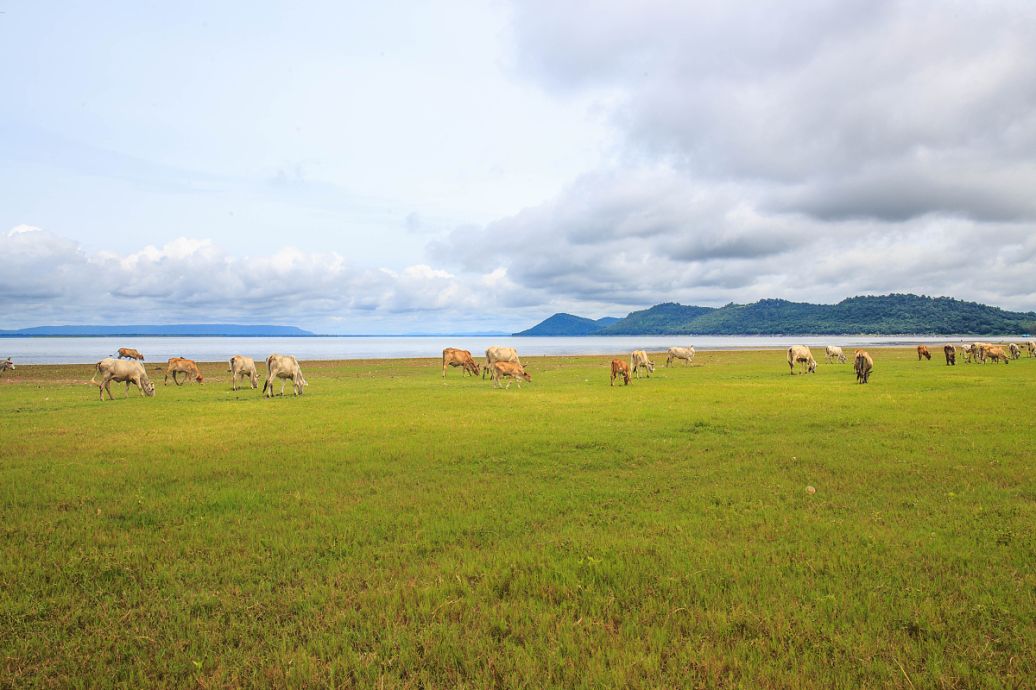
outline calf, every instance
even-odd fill
[[[624,361],[620,359],[613,359],[611,362],[611,380],[610,385],[614,387],[614,381],[620,374],[624,381],[624,385],[629,385],[631,378],[629,365]]]
[[[919,345],[916,349],[919,362],[923,358],[930,361],[931,355],[928,349],[925,345]]]
[[[119,348],[117,352],[117,358],[134,359],[140,361],[144,361],[144,356],[136,350],[132,348]]]
[[[521,364],[510,362],[498,361],[493,363],[492,368],[492,376],[495,386],[499,388],[501,379],[506,378],[512,379],[517,385],[520,390],[522,380],[529,382],[533,381],[531,377],[524,369]],[[511,382],[509,381],[506,387],[508,390]]]
[[[168,360],[163,383],[166,385],[170,374],[177,386],[192,378],[199,384],[204,384],[204,379],[195,361],[180,357],[173,357]],[[186,376],[183,381],[178,380],[177,375],[182,373]]]

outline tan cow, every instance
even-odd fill
[[[1021,352],[1021,348],[1015,343],[1009,343],[1008,347],[1009,349],[1011,358],[1016,360],[1020,358]]]
[[[153,397],[155,393],[155,386],[149,379],[144,366],[137,361],[125,361],[110,357],[102,360],[95,365],[95,373],[90,382],[99,386],[99,398],[102,402],[106,391],[110,399],[114,399],[110,390],[110,381],[126,382],[126,393],[124,397],[128,397],[128,390],[131,382],[138,386],[142,396]],[[96,379],[98,374],[102,374],[102,380],[98,383]]]
[[[846,363],[847,359],[841,347],[835,346],[827,346],[825,349],[825,358],[828,364],[836,360],[841,363]]]
[[[611,362],[611,372],[610,385],[614,387],[614,382],[617,377],[620,376],[624,379],[624,385],[629,385],[631,381],[630,368],[626,362],[620,359],[613,359]]]
[[[484,380],[487,374],[493,375],[491,368],[495,362],[509,362],[517,364],[521,367],[522,366],[516,350],[510,347],[496,346],[490,346],[485,353],[486,363],[482,375]]]
[[[448,365],[449,367],[462,367],[464,372],[468,375],[474,375],[476,376],[480,374],[480,368],[473,358],[470,351],[461,349],[451,348],[445,348],[442,353],[442,376],[445,378]]]
[[[804,369],[804,373],[815,373],[817,364],[808,347],[803,345],[796,345],[788,348],[787,353],[787,360],[791,374],[795,374],[795,364],[802,364]]]
[[[136,359],[134,360],[144,361],[144,356],[136,350],[132,348],[119,348],[117,352],[117,358]]]
[[[667,351],[666,367],[669,367],[672,361],[677,359],[684,360],[686,364],[690,364],[695,356],[695,349],[692,347],[670,347]]]
[[[528,382],[532,381],[531,377],[524,369],[521,364],[504,361],[495,361],[492,366],[492,378],[496,387],[500,387],[500,381],[504,378],[509,378],[516,382],[519,389],[521,388],[521,380]],[[509,381],[506,387],[508,390],[511,382]]]
[[[631,352],[630,359],[630,368],[636,375],[639,380],[640,377],[640,369],[643,368],[647,370],[649,379],[655,368],[644,349]]]
[[[234,391],[238,390],[238,379],[248,377],[250,385],[253,390],[258,388],[258,374],[255,365],[254,359],[241,355],[233,355],[229,361],[229,371],[232,375],[232,388]]]
[[[985,342],[978,342],[973,344],[973,356],[977,358],[979,362],[984,364],[988,355],[988,351],[995,346],[991,343]]]
[[[863,350],[855,350],[854,367],[858,383],[863,384],[868,383],[870,374],[873,368],[873,360],[869,354]]]
[[[926,345],[918,345],[916,349],[917,353],[918,361],[919,361],[923,358],[930,361],[931,355]]]
[[[1026,342],[1026,346],[1028,353],[1028,357],[1036,357],[1036,341],[1031,340]]]
[[[195,361],[180,357],[173,357],[168,360],[163,383],[166,385],[169,377],[171,375],[177,387],[191,378],[201,385],[205,382]],[[186,375],[183,381],[178,380],[177,375],[182,373]]]
[[[308,383],[303,376],[297,359],[291,355],[271,354],[267,359],[268,377],[261,392],[268,397],[273,397],[273,387],[275,378],[283,379],[280,395],[284,395],[284,390],[287,380],[293,381],[294,396],[302,395],[305,387]]]
[[[0,362],[0,373],[9,370],[15,370],[16,368],[10,357],[9,357],[4,360]]]
[[[990,346],[984,350],[984,357],[990,359],[993,363],[997,363],[1001,361],[1006,365],[1009,361],[1009,357],[1002,347],[996,346]]]
[[[955,365],[956,355],[956,348],[951,344],[946,344],[943,349],[947,366]]]

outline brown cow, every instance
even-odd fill
[[[865,384],[869,382],[869,376],[873,368],[873,361],[870,355],[865,350],[856,350],[854,364],[855,371],[858,383]]]
[[[916,347],[918,359],[919,362],[923,358],[930,361],[931,355],[928,349],[925,345],[920,345]]]
[[[984,353],[986,358],[990,359],[995,363],[1002,361],[1005,365],[1008,364],[1010,358],[1006,353],[1002,347],[996,346],[986,347]]]
[[[470,351],[456,348],[445,348],[442,352],[442,376],[445,378],[448,365],[449,367],[462,367],[465,374],[478,376],[480,373],[480,368],[473,358]]]
[[[492,376],[496,387],[500,387],[500,380],[503,378],[510,378],[516,382],[520,390],[521,387],[520,383],[522,379],[530,383],[532,379],[530,375],[524,371],[522,365],[512,362],[497,361],[492,364]],[[509,389],[510,380],[505,387]]]
[[[182,382],[177,379],[177,374],[181,373],[185,374],[184,382],[192,377],[198,384],[203,384],[204,380],[195,361],[179,357],[172,357],[168,361],[164,379],[165,386],[171,374],[176,385],[182,385]]]
[[[943,347],[947,366],[955,365],[956,354],[956,350],[955,346],[951,344],[948,344]]]
[[[614,380],[621,375],[624,381],[624,385],[629,385],[631,380],[629,365],[624,361],[620,359],[613,359],[611,362],[611,380],[610,385],[614,387]]]
[[[117,358],[136,359],[134,360],[144,361],[144,356],[139,352],[132,348],[119,348],[117,352]]]

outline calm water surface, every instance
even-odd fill
[[[257,337],[150,337],[128,338],[97,337],[53,338],[0,338],[0,357],[11,356],[16,364],[87,364],[113,355],[119,347],[132,347],[142,352],[148,361],[163,361],[172,356],[181,356],[200,361],[222,361],[237,353],[260,360],[274,352],[294,355],[301,360],[320,360],[440,357],[443,347],[459,347],[480,355],[491,345],[513,346],[523,355],[578,355],[627,353],[632,350],[663,351],[671,346],[692,346],[700,350],[748,349],[783,349],[794,343],[822,348],[827,344],[848,347],[894,346],[969,341],[975,340],[975,336],[759,336],[687,336],[533,337],[451,337],[447,336],[399,337],[342,337],[267,338]],[[982,340],[1023,340],[1021,336],[983,337]]]

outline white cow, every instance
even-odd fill
[[[1036,341],[1031,340],[1026,342],[1026,347],[1028,351],[1028,357],[1036,357]]]
[[[642,367],[648,370],[648,378],[654,370],[654,365],[649,359],[647,353],[643,350],[636,350],[631,353],[630,358],[630,367],[634,372],[639,380],[640,376],[640,370]]]
[[[1021,348],[1017,344],[1012,342],[1008,346],[1010,353],[1011,358],[1016,360],[1020,358],[1021,352]]]
[[[232,375],[232,387],[234,391],[238,390],[238,379],[248,377],[252,389],[258,389],[258,376],[254,361],[252,358],[239,355],[233,355],[229,361],[229,371]]]
[[[799,345],[788,347],[787,356],[787,360],[792,374],[795,374],[795,364],[802,363],[807,373],[815,373],[817,364],[811,353],[810,349],[807,346]]]
[[[280,394],[283,395],[287,379],[292,380],[295,397],[304,393],[304,386],[308,385],[302,374],[300,366],[296,358],[290,355],[271,354],[267,359],[268,377],[264,385],[262,393],[268,397],[273,397],[274,379],[282,379],[282,386]]]
[[[5,360],[0,361],[0,373],[1,373],[7,370],[15,370],[15,366],[10,357]]]
[[[134,360],[128,361],[109,357],[102,360],[95,365],[95,373],[90,382],[99,385],[99,399],[103,401],[104,392],[108,393],[109,399],[114,399],[110,390],[110,381],[126,382],[126,397],[128,397],[128,391],[130,383],[137,385],[141,392],[141,396],[153,397],[155,393],[155,386],[150,380],[143,365],[138,361]],[[98,383],[96,379],[97,374],[102,374],[102,380]]]
[[[491,346],[485,351],[486,363],[485,368],[482,373],[483,380],[486,378],[487,373],[492,375],[492,367],[495,362],[511,362],[522,366],[516,350],[510,347],[496,346]]]
[[[692,347],[670,347],[667,351],[666,367],[669,367],[671,363],[674,359],[679,359],[684,360],[686,364],[690,364],[695,355],[695,349]]]
[[[841,347],[835,346],[827,346],[825,349],[825,355],[827,363],[831,363],[835,360],[841,363],[847,363],[847,359]]]

